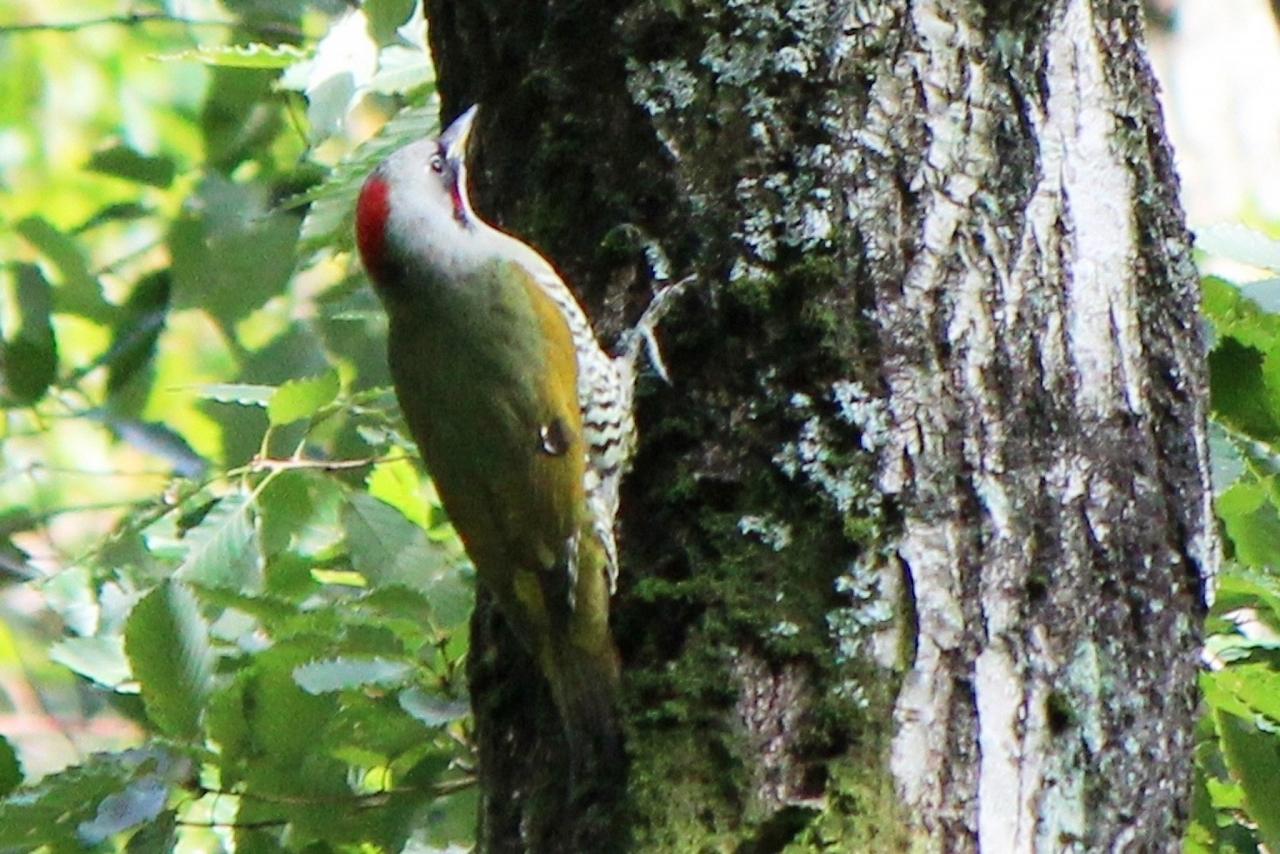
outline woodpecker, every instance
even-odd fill
[[[476,216],[468,195],[466,147],[477,112],[472,106],[437,138],[414,142],[392,153],[365,181],[355,208],[358,253],[389,317],[388,356],[394,385],[406,422],[479,577],[547,679],[569,742],[571,759],[620,761],[621,743],[617,720],[618,656],[608,627],[609,601],[619,572],[614,530],[620,480],[635,443],[632,404],[638,343],[615,359],[602,350],[581,307],[551,264],[534,249]],[[633,340],[652,344],[651,327],[658,314],[651,308]],[[654,349],[649,349],[656,368],[665,375]]]

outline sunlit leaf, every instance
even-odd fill
[[[159,61],[195,61],[212,66],[235,68],[266,69],[284,69],[308,57],[309,52],[294,45],[251,43],[248,44],[204,46],[157,57]]]
[[[269,385],[228,383],[202,385],[196,389],[197,395],[203,398],[225,403],[233,403],[241,405],[267,407],[277,388]]]
[[[293,676],[298,685],[311,694],[339,691],[370,685],[394,685],[402,683],[413,670],[407,663],[375,657],[343,657],[310,662],[295,669]]]
[[[330,370],[318,376],[288,381],[277,389],[267,404],[268,418],[272,424],[281,425],[313,416],[322,408],[333,402],[340,390],[340,379],[336,370]]]
[[[1213,255],[1217,255],[1237,262],[1280,272],[1280,242],[1242,225],[1236,224],[1215,224],[1197,229],[1196,247]]]
[[[375,465],[366,480],[370,495],[394,507],[413,523],[426,529],[429,524],[430,507],[424,495],[424,486],[419,475],[419,468],[408,457],[379,462]]]
[[[464,718],[471,710],[466,700],[451,698],[425,691],[417,686],[401,692],[398,698],[401,707],[412,716],[428,726],[442,726]]]
[[[130,680],[132,676],[122,636],[112,636],[66,638],[54,644],[49,653],[52,659],[94,682],[113,689]]]

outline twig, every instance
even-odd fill
[[[152,23],[172,24],[181,26],[241,28],[262,34],[301,39],[305,34],[296,27],[285,24],[262,23],[254,24],[243,21],[189,18],[158,12],[136,12],[127,14],[62,22],[43,22],[0,25],[0,34],[39,32],[73,32],[103,26],[134,26]]]

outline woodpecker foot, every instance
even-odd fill
[[[656,328],[675,301],[696,279],[696,275],[690,275],[677,282],[661,285],[633,329],[627,332],[624,338],[624,357],[631,368],[633,377],[642,348],[657,375],[665,382],[671,383],[655,334]]]

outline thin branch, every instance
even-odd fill
[[[362,468],[380,463],[411,459],[407,454],[397,456],[380,456],[351,460],[322,460],[299,458],[276,459],[267,457],[258,457],[245,466],[249,471],[283,471],[305,469],[325,471],[335,471]]]
[[[81,30],[103,26],[135,26],[153,23],[169,24],[192,27],[216,27],[245,29],[261,34],[300,39],[306,35],[298,28],[287,24],[271,23],[256,24],[243,21],[211,19],[188,18],[160,12],[136,12],[127,14],[63,22],[43,22],[0,25],[0,35],[16,33],[43,32],[77,32]]]

